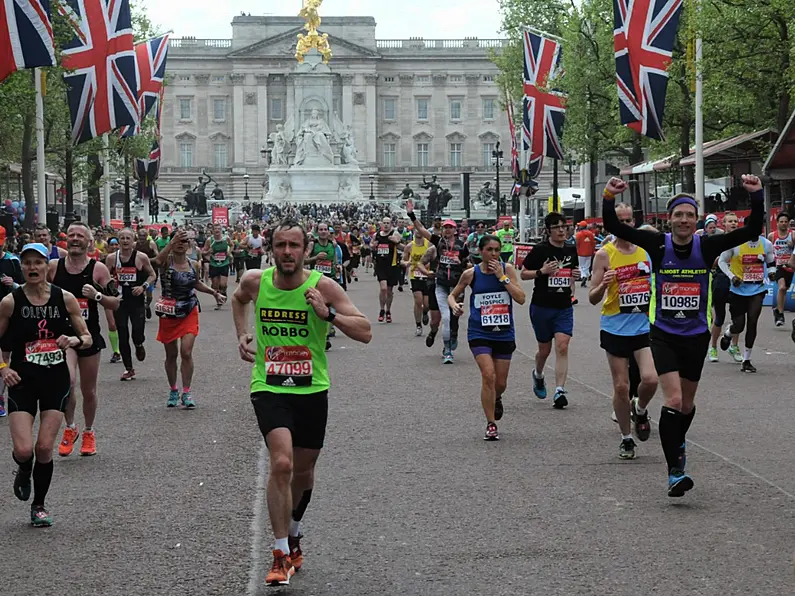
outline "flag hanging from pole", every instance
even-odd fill
[[[527,167],[529,176],[534,179],[540,174],[545,156],[563,160],[562,134],[565,118],[564,95],[559,92],[547,89],[554,80],[562,75],[561,60],[561,46],[557,41],[529,31],[523,31],[524,59],[523,85],[524,89],[523,108],[523,140],[524,148],[529,151]]]
[[[0,0],[0,82],[17,70],[48,66],[53,66],[55,62],[53,32],[50,19],[50,0]]]
[[[672,50],[676,38],[683,0],[614,0],[614,44],[617,82],[621,123],[645,136],[659,140],[664,139],[662,126],[668,79],[668,68],[672,59]]]
[[[122,128],[121,137],[129,137],[140,133],[142,124],[145,118],[153,109],[158,110],[157,105],[161,101],[169,41],[169,35],[164,35],[135,45],[136,63],[138,78],[138,125]]]
[[[520,174],[519,155],[514,116],[514,108],[513,101],[508,93],[506,91],[506,103],[507,115],[511,139],[511,165],[512,177],[516,180],[518,179]]]

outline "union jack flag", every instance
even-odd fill
[[[513,178],[517,180],[520,174],[519,157],[519,153],[517,143],[516,132],[514,118],[514,107],[513,102],[510,96],[506,94],[506,101],[507,115],[511,139],[511,169]]]
[[[169,38],[168,34],[135,45],[135,49],[138,77],[138,125],[134,127],[125,127],[121,133],[122,138],[140,134],[142,122],[155,106],[159,106],[165,75]],[[158,119],[156,135],[159,135],[159,119]]]
[[[562,74],[560,44],[553,40],[525,30],[523,34],[524,56],[524,68],[523,83],[524,88],[523,111],[523,140],[524,148],[529,151],[527,168],[530,177],[535,178],[539,175],[543,166],[544,155],[563,160],[562,136],[565,117],[564,96],[559,92],[542,90]]]
[[[139,181],[138,190],[138,196],[142,199],[155,196],[155,182],[159,176],[161,157],[160,145],[158,141],[154,141],[148,159],[136,159],[133,173],[135,178]]]
[[[50,18],[49,0],[0,0],[0,82],[17,70],[46,66],[55,65],[53,33]]]
[[[73,143],[78,144],[125,126],[136,126],[138,122],[138,96],[135,54],[129,0],[67,0],[59,6],[59,11],[69,20],[75,36],[63,49],[62,65],[70,72],[64,75],[71,116]]]
[[[663,139],[662,123],[668,80],[668,72],[682,8],[683,0],[614,0],[614,42],[617,82],[621,123],[648,137],[659,140]]]

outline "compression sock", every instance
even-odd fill
[[[36,461],[33,471],[34,497],[32,503],[34,507],[39,505],[43,506],[47,493],[49,489],[53,473],[53,461],[45,463]]]
[[[682,422],[683,414],[679,411],[668,407],[662,406],[661,411],[659,425],[659,433],[669,472],[674,468],[678,468],[680,455],[680,447],[682,443]]]
[[[119,346],[118,331],[109,331],[108,334],[110,343],[114,354],[119,354]]]
[[[33,468],[34,462],[34,458],[32,455],[28,460],[24,461],[18,460],[16,456],[12,452],[12,457],[14,461],[18,466],[18,472],[25,475],[30,476]]]

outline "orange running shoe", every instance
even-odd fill
[[[93,430],[86,430],[83,434],[80,451],[80,456],[92,456],[97,454],[96,447],[95,434]]]
[[[70,455],[73,451],[76,441],[79,436],[79,432],[76,425],[74,429],[67,426],[64,431],[61,443],[59,445],[58,451],[59,455],[65,457]]]
[[[273,550],[273,563],[271,569],[266,578],[266,584],[271,585],[289,585],[290,579],[294,574],[295,570],[289,556],[285,554],[280,550]]]
[[[300,540],[302,535],[297,536],[288,536],[288,540],[290,551],[290,558],[296,572],[298,572],[302,566],[303,560],[302,552],[300,546]]]

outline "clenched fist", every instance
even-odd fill
[[[604,190],[615,196],[616,196],[624,192],[628,187],[627,183],[620,178],[616,177],[612,177],[608,182]]]
[[[750,174],[746,175],[742,175],[742,182],[744,187],[749,193],[753,193],[762,190],[762,184],[760,179],[755,175]]]

